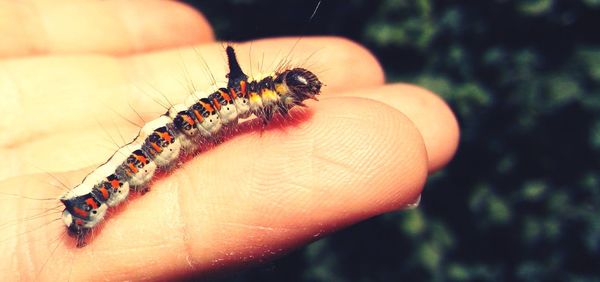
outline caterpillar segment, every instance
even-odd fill
[[[286,115],[293,106],[305,106],[303,102],[307,99],[315,99],[320,92],[322,84],[312,72],[302,68],[296,68],[267,76],[258,80],[250,80],[240,67],[233,48],[229,45],[226,49],[229,69],[227,88],[221,88],[208,95],[197,92],[193,93],[181,104],[174,105],[163,115],[145,124],[132,142],[122,147],[105,163],[86,176],[82,182],[60,198],[65,207],[62,217],[69,233],[77,238],[77,247],[85,246],[85,235],[103,220],[108,209],[117,206],[126,200],[131,190],[145,192],[157,170],[167,170],[179,161],[180,156],[185,153],[192,153],[199,147],[203,140],[214,140],[223,129],[234,126],[238,123],[239,119],[246,118],[253,114],[267,124],[275,114]]]
[[[213,103],[218,112],[220,119],[224,126],[230,126],[238,124],[238,111],[235,105],[233,98],[228,90],[224,88],[221,88],[209,96],[209,98]]]
[[[190,111],[196,123],[196,126],[200,132],[204,137],[213,137],[218,133],[222,126],[219,115],[213,103],[210,99],[206,98],[202,98],[192,102],[190,106]]]
[[[247,81],[243,80],[236,85],[228,86],[229,92],[233,98],[234,102],[237,112],[238,118],[248,118],[251,114],[250,108],[249,97],[247,89]]]
[[[153,161],[155,162],[158,168],[168,168],[175,163],[179,156],[182,146],[180,141],[176,137],[176,129],[171,118],[166,115],[161,115],[160,117],[145,124],[140,131],[140,135],[136,138],[143,142],[142,149],[145,154]]]
[[[106,203],[108,207],[112,207],[116,206],[125,200],[129,194],[130,188],[126,175],[118,173],[116,168],[122,164],[126,160],[127,156],[124,151],[130,149],[126,147],[122,147],[104,164],[100,166],[90,174],[93,179],[99,179],[92,189],[91,193],[98,201]]]
[[[175,104],[168,110],[167,114],[173,121],[173,125],[175,128],[175,137],[181,144],[182,150],[185,152],[191,152],[195,149],[197,144],[200,137],[200,131],[196,125],[196,121],[193,116],[192,112],[188,111],[190,110],[182,104]]]
[[[130,187],[137,191],[144,189],[149,183],[156,171],[157,167],[156,163],[151,160],[150,155],[146,154],[142,148],[143,145],[139,144],[131,144],[131,148],[132,150],[125,162],[116,168],[116,172],[126,175],[129,183]]]

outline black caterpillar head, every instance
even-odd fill
[[[296,102],[301,102],[307,99],[316,99],[316,95],[319,95],[322,84],[314,73],[302,68],[296,68],[284,72],[279,75],[278,80],[280,80],[286,85],[289,90],[290,94]]]

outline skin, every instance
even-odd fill
[[[265,69],[290,53],[299,60],[292,63],[313,70],[326,85],[319,102],[308,101],[308,108],[294,111],[291,120],[277,119],[264,130],[253,120],[242,125],[238,131],[225,137],[223,142],[186,161],[170,173],[158,178],[146,195],[133,197],[124,205],[111,213],[89,240],[88,246],[77,250],[73,239],[65,235],[64,225],[58,220],[60,208],[31,219],[45,209],[58,206],[56,200],[38,200],[26,198],[55,198],[65,191],[52,185],[72,187],[95,167],[107,159],[117,146],[133,138],[139,129],[128,121],[142,123],[133,107],[146,122],[166,110],[155,101],[182,102],[192,83],[198,89],[209,89],[211,81],[206,74],[205,61],[220,86],[225,80],[224,44],[216,42],[210,26],[203,14],[179,3],[164,1],[99,2],[81,1],[7,1],[0,3],[0,32],[4,37],[0,50],[0,88],[3,96],[0,143],[0,193],[0,271],[6,280],[168,280],[185,277],[204,277],[254,265],[274,258],[346,226],[386,212],[405,209],[419,196],[428,175],[446,165],[455,153],[459,135],[456,119],[446,104],[434,94],[417,86],[406,84],[385,84],[381,65],[365,48],[349,40],[333,37],[306,37],[296,44],[297,38],[264,39],[235,45],[242,66],[248,74],[250,64],[257,73],[260,57]]]

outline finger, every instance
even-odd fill
[[[0,136],[0,144],[15,148],[33,139],[37,140],[51,134],[81,133],[92,127],[97,128],[99,122],[108,126],[129,124],[127,120],[143,123],[129,105],[149,119],[165,112],[164,106],[182,101],[195,89],[211,89],[211,80],[205,71],[203,60],[210,66],[213,76],[223,79],[217,83],[221,87],[225,85],[226,64],[221,44],[200,45],[196,50],[188,49],[164,52],[124,59],[96,56],[50,57],[44,58],[13,60],[0,63],[0,89],[8,98],[0,107],[7,118],[0,125],[0,129],[10,130],[11,134]],[[317,73],[326,84],[325,92],[383,84],[383,75],[379,65],[370,53],[358,45],[347,40],[332,38],[304,38],[293,50],[301,62],[311,55],[317,70],[319,64],[333,67],[327,72]],[[260,63],[250,61],[249,55],[260,57],[274,68],[295,44],[296,39],[278,39],[238,45],[238,53],[244,66],[252,65],[257,70],[246,72],[257,74]],[[141,69],[145,69],[146,76],[141,75]],[[53,151],[64,155],[68,152]]]
[[[376,100],[387,104],[397,109],[407,116],[415,125],[420,131],[427,149],[429,162],[429,171],[432,172],[439,170],[451,160],[457,150],[459,138],[459,129],[457,120],[452,111],[444,101],[438,96],[426,89],[413,85],[400,83],[384,86],[358,89],[350,91],[335,92],[331,95],[338,96],[362,97]]]
[[[22,56],[52,53],[100,53],[121,55],[213,41],[214,37],[211,27],[202,14],[183,4],[171,1],[83,1],[59,0],[61,1],[0,1],[0,32],[3,36],[0,46],[0,57]]]
[[[47,276],[79,280],[98,276],[98,265],[109,270],[101,273],[103,280],[167,279],[172,276],[211,272],[271,258],[340,228],[375,215],[402,208],[413,201],[421,191],[427,172],[427,157],[420,133],[407,118],[395,109],[368,99],[346,98],[330,98],[310,105],[312,110],[299,114],[286,126],[274,125],[261,134],[253,130],[240,132],[224,143],[199,155],[169,176],[155,183],[149,193],[132,201],[111,217],[86,248],[74,249],[65,246],[74,243],[65,238],[51,255],[51,241],[65,228],[57,223],[40,232],[33,232],[19,242],[18,249],[36,251],[17,253],[31,259],[32,264],[10,264],[9,267],[32,267],[2,273],[40,273],[40,279]],[[13,182],[4,189],[17,190]],[[44,270],[38,270],[45,261]],[[19,230],[28,229],[20,225]]]

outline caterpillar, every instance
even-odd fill
[[[64,206],[61,218],[67,229],[67,233],[76,239],[76,247],[85,247],[87,235],[106,218],[108,210],[117,207],[127,199],[131,191],[145,193],[153,177],[160,171],[167,171],[176,164],[181,155],[194,153],[203,141],[216,138],[227,128],[233,128],[242,119],[253,115],[262,121],[264,125],[268,124],[276,114],[287,116],[290,109],[296,106],[305,107],[304,101],[308,99],[316,100],[321,91],[322,83],[314,73],[304,68],[293,68],[275,73],[256,80],[251,79],[241,70],[233,46],[226,46],[226,52],[229,70],[227,85],[204,97],[197,93],[193,93],[181,104],[172,105],[164,114],[142,126],[134,140],[118,149],[107,161],[88,174],[81,183],[60,197],[60,201]]]

